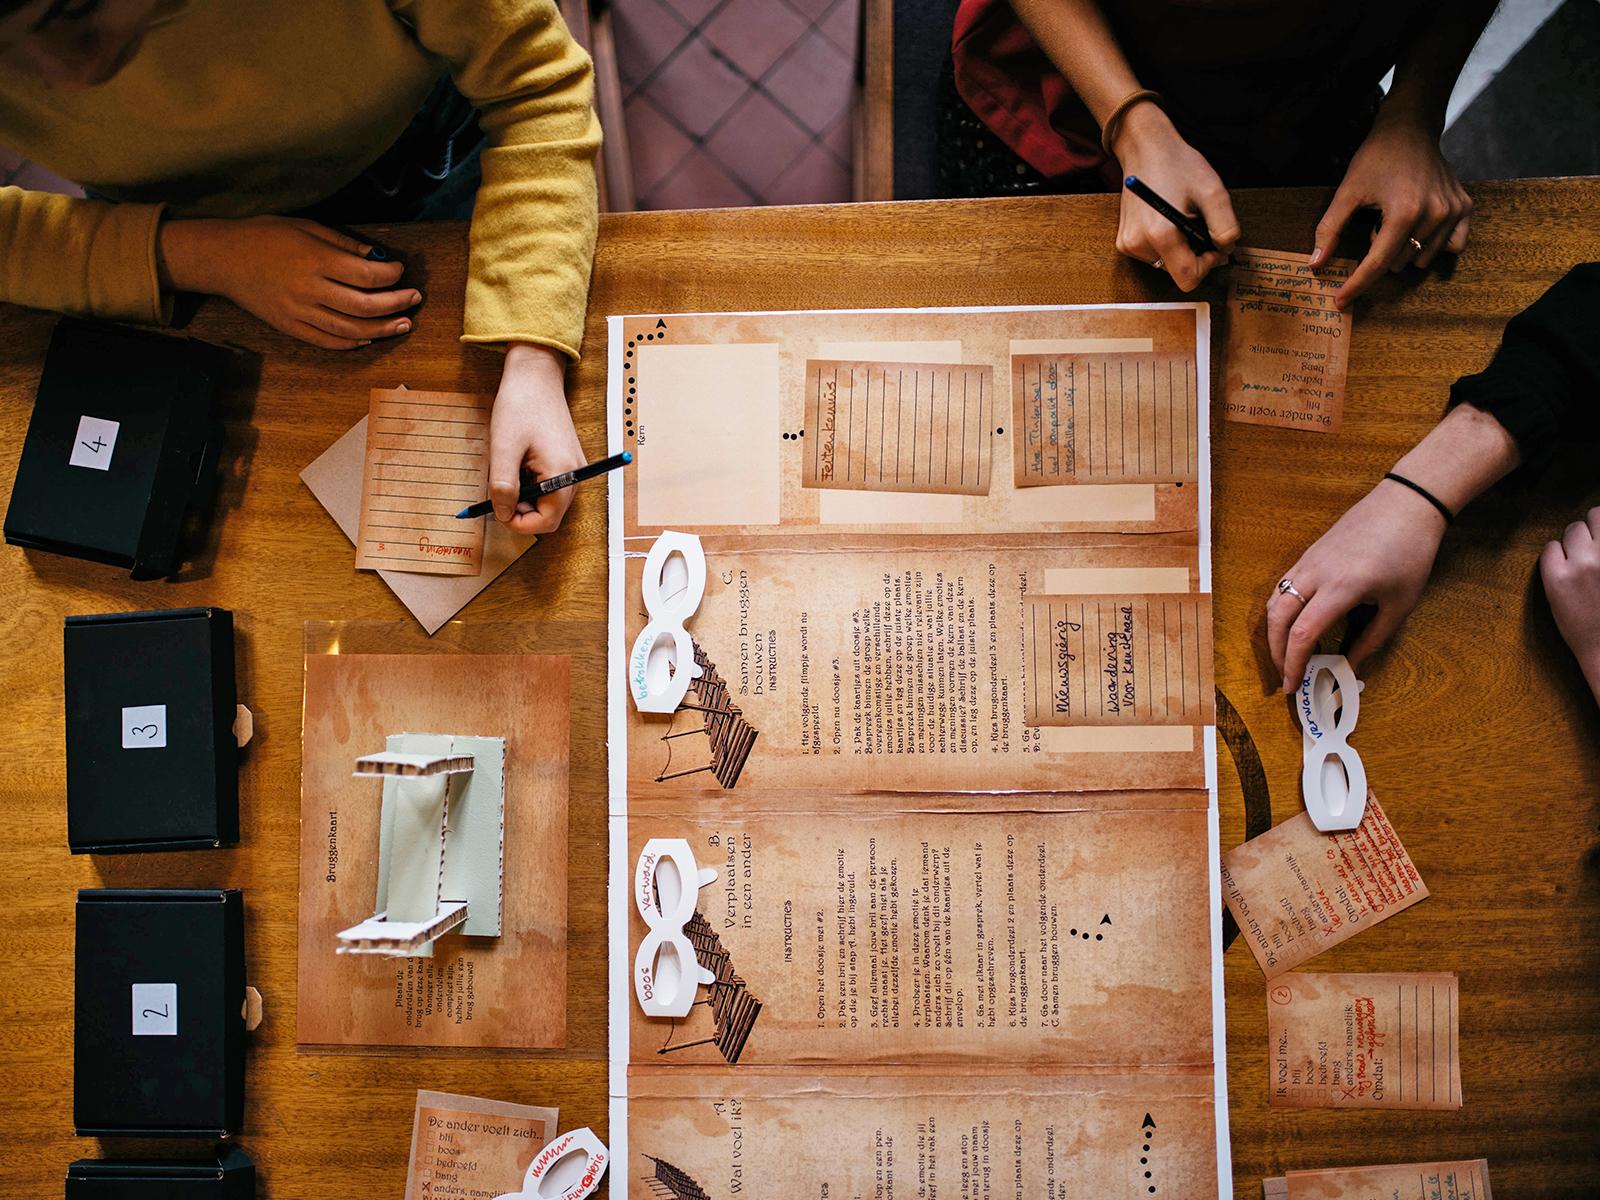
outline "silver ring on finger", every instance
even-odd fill
[[[1300,593],[1294,586],[1292,580],[1288,577],[1283,577],[1276,586],[1278,594],[1291,596],[1304,605],[1308,603],[1307,598]]]
[[[1162,270],[1165,268],[1164,259],[1159,257],[1150,264],[1155,270]]]

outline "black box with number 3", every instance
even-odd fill
[[[73,853],[200,849],[238,841],[238,743],[234,730],[237,711],[232,613],[219,607],[66,617],[63,634],[68,838]]]

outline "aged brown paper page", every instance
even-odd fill
[[[563,656],[441,654],[312,654],[305,659],[298,941],[297,1040],[302,1045],[557,1047],[565,1045],[568,753],[571,662]],[[458,733],[506,738],[502,933],[498,938],[445,935],[435,943],[433,958],[338,955],[336,933],[373,915],[377,888],[381,781],[353,776],[356,757],[381,751],[389,734]]]
[[[1357,829],[1332,835],[1319,832],[1304,812],[1222,856],[1223,897],[1265,975],[1271,980],[1362,930],[1426,898],[1429,891],[1375,797],[1369,792],[1365,814]]]
[[[488,424],[493,397],[396,389],[371,391],[356,568],[385,569],[443,575],[476,576],[483,570],[484,518],[459,520],[455,513],[486,496],[488,469]]]
[[[1486,1159],[1402,1164],[1286,1173],[1287,1200],[1493,1200]]]
[[[1029,725],[1025,709],[1034,680],[1026,638],[1027,599],[1061,573],[1084,584],[1138,570],[1196,580],[1194,549],[1129,539],[1105,546],[981,550],[948,543],[921,549],[890,540],[869,551],[811,542],[803,547],[765,543],[757,550],[729,550],[707,537],[707,587],[697,612],[686,624],[706,674],[691,686],[687,704],[669,716],[626,711],[630,788],[636,797],[724,790],[1057,791],[1069,780],[1073,790],[1204,787],[1203,755],[1197,730],[1161,727],[1145,710],[1123,724],[1150,731],[1126,742],[1085,730]],[[1191,707],[1211,704],[1209,650],[1203,654],[1206,697],[1199,699],[1178,680],[1179,624],[1210,645],[1209,602],[1199,594],[1169,601],[1173,713],[1183,686]],[[627,561],[627,643],[645,626],[638,558]]]
[[[1204,726],[1215,722],[1211,595],[1147,593],[1127,595],[1028,595],[1024,615],[1024,650],[1028,683],[1026,719],[1033,726],[1176,725]]]
[[[1289,972],[1276,978],[1268,993],[1270,1104],[1275,1107],[1331,1107],[1453,1109],[1461,1107],[1457,976],[1444,973],[1366,974]]]
[[[1194,484],[1099,477],[1101,458],[1096,450],[1096,478],[1019,488],[1014,481],[1012,405],[1005,398],[1015,356],[1137,353],[1206,363],[1203,382],[1209,387],[1209,309],[1203,305],[1180,305],[962,311],[724,313],[625,317],[613,321],[614,444],[609,449],[635,453],[636,464],[623,491],[618,520],[625,538],[652,537],[663,530],[768,538],[807,532],[849,534],[955,534],[1035,538],[1043,534],[1092,531],[1159,532],[1198,530],[1199,488]],[[965,491],[860,491],[852,459],[838,460],[835,483],[819,487],[815,376],[808,389],[808,363],[824,362],[948,369],[952,383],[986,370],[984,439],[965,441],[966,461],[982,446],[984,487]],[[953,389],[946,422],[942,386],[933,405],[925,378],[916,403],[902,403],[902,479],[910,466],[914,446],[906,427],[917,413],[926,439],[929,413],[955,430],[948,442],[952,478],[962,443]],[[880,447],[864,434],[865,405],[850,413],[846,386],[846,414],[836,417],[835,438],[853,429],[855,450],[875,469]],[[883,443],[883,476],[894,477],[880,391],[873,389],[870,415]],[[932,458],[925,440],[914,447],[919,474],[933,461],[943,475],[944,456],[936,433]]]
[[[1193,1016],[1210,1005],[1211,934],[1207,908],[1206,811],[1202,792],[1187,811],[987,813],[847,809],[819,795],[784,811],[667,816],[636,809],[629,823],[629,863],[651,838],[686,838],[699,865],[717,868],[718,882],[701,890],[693,932],[702,962],[729,981],[717,1005],[697,1005],[687,1018],[663,1022],[632,1007],[632,1062],[684,1067],[695,1065],[995,1064],[1053,1070],[1211,1064],[1211,1031]],[[635,911],[630,922],[629,961],[648,930]]]
[[[528,1167],[536,1155],[557,1133],[558,1109],[534,1107],[424,1090],[418,1091],[405,1200],[488,1200],[520,1189]]]
[[[1222,365],[1224,382],[1223,409],[1226,420],[1337,434],[1341,425],[1353,315],[1335,308],[1332,296],[1357,264],[1347,259],[1333,259],[1312,271],[1308,256],[1290,252],[1237,247],[1228,270],[1227,336]]]
[[[1198,479],[1201,442],[1196,426],[1198,404],[1193,357],[1146,354],[1015,355],[1012,360],[1012,417],[1015,485],[1021,488],[1070,483],[1151,482],[1192,482]]]
[[[986,494],[991,486],[994,391],[992,367],[980,366],[811,360],[806,363],[805,452],[801,461],[805,487],[869,491]]]
[[[917,1196],[1128,1197],[1210,1195],[1217,1172],[1210,1071],[1139,1076],[902,1072],[761,1073],[752,1071],[635,1071],[629,1076],[628,1152],[615,1166],[630,1196],[789,1197]]]

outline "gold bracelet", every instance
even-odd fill
[[[1112,147],[1112,143],[1122,121],[1129,110],[1140,102],[1149,101],[1159,106],[1163,104],[1163,97],[1157,92],[1150,89],[1139,89],[1129,94],[1115,107],[1104,122],[1101,143],[1103,149],[1107,157],[1113,159],[1117,157]]]

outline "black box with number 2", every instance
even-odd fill
[[[239,1129],[243,1116],[246,1025],[243,892],[236,890],[98,889],[78,892],[75,958],[74,1123],[79,1136],[169,1136],[222,1137]]]

